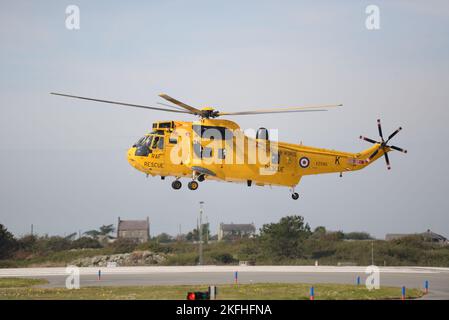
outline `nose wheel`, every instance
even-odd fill
[[[191,190],[197,190],[199,185],[197,181],[192,180],[192,182],[191,180],[188,184],[188,188]]]
[[[291,193],[293,194],[291,195],[293,200],[297,200],[299,198],[299,194],[297,192],[293,192],[295,193]]]
[[[182,186],[182,185],[181,181],[177,180],[176,180],[172,182],[172,188],[176,190],[179,190]]]

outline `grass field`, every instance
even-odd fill
[[[0,299],[100,299],[143,299],[154,300],[158,299],[185,300],[187,291],[207,291],[207,286],[145,286],[123,287],[86,287],[76,290],[70,290],[63,288],[40,288],[35,286],[45,284],[46,280],[15,278],[0,278]],[[302,284],[271,284],[255,284],[219,285],[217,299],[229,300],[236,299],[248,300],[261,299],[293,299],[298,300],[309,299],[310,285]],[[385,287],[378,290],[368,290],[363,286],[328,284],[319,284],[314,286],[316,300],[349,300],[358,299],[362,300],[385,299],[399,299],[401,295],[401,288]],[[419,289],[407,289],[407,298],[411,299],[420,297],[424,293]]]

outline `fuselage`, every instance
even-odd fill
[[[165,177],[167,176],[195,178],[202,175],[205,179],[261,185],[275,185],[293,187],[298,184],[302,176],[307,175],[352,171],[361,169],[368,165],[368,157],[380,145],[376,145],[359,153],[352,153],[318,148],[289,143],[270,140],[267,133],[257,131],[256,138],[248,137],[235,122],[219,119],[202,119],[195,122],[173,121],[160,121],[153,124],[153,130],[142,138],[128,150],[128,161],[136,169],[148,175]],[[381,150],[371,162],[383,155]]]

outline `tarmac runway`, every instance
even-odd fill
[[[128,267],[80,268],[80,286],[118,286],[163,285],[189,285],[200,284],[209,285],[230,284],[234,283],[235,272],[238,271],[238,283],[264,283],[268,282],[287,283],[328,283],[355,284],[359,275],[363,286],[368,275],[365,271],[365,267],[302,266],[168,266],[164,267],[150,266],[148,267]],[[449,268],[413,267],[379,267],[380,275],[380,285],[413,288],[423,288],[425,280],[429,281],[429,294],[424,296],[425,299],[449,299]],[[65,282],[68,275],[65,268],[20,268],[18,269],[0,269],[0,277],[21,277],[44,278],[50,282],[44,287],[65,287]],[[101,280],[98,279],[98,270],[101,270]]]

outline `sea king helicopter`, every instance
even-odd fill
[[[246,135],[236,122],[219,118],[219,117],[300,112],[319,112],[342,106],[341,104],[282,108],[231,112],[222,112],[210,107],[196,108],[164,94],[158,95],[171,104],[159,102],[160,107],[135,104],[77,96],[60,93],[50,93],[60,96],[123,106],[197,116],[198,120],[193,122],[172,120],[153,122],[152,130],[137,141],[127,152],[127,158],[131,166],[149,176],[174,177],[171,188],[178,190],[183,186],[179,178],[189,178],[188,189],[197,190],[201,181],[214,180],[241,183],[246,183],[249,187],[254,184],[258,186],[284,186],[290,188],[292,199],[297,200],[299,196],[295,189],[303,176],[330,173],[340,173],[362,169],[384,155],[387,168],[391,169],[388,153],[393,150],[405,153],[408,151],[393,145],[389,145],[390,140],[403,128],[400,127],[384,139],[380,120],[376,120],[380,137],[379,141],[362,136],[359,138],[374,145],[358,153],[354,153],[325,149],[273,140],[269,136],[269,130],[260,127],[255,133],[255,138]]]

